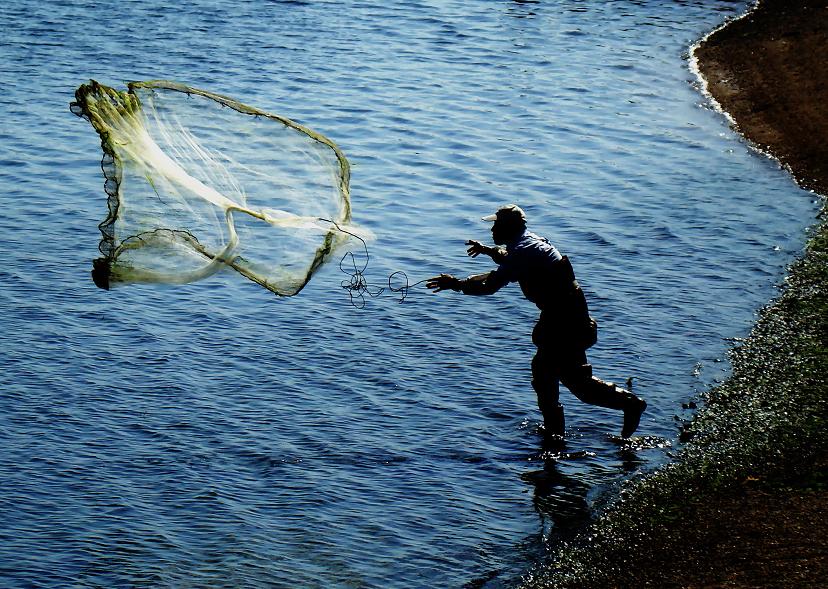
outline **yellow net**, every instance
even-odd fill
[[[134,282],[179,284],[197,281],[228,267],[279,295],[296,295],[337,246],[358,230],[350,224],[349,165],[341,151],[327,138],[288,119],[256,109],[220,95],[168,81],[130,82],[125,93],[92,81],[77,88],[71,111],[88,120],[99,134],[104,155],[102,161],[109,212],[100,226],[102,237],[99,248],[104,257],[94,262],[93,279],[103,289]]]

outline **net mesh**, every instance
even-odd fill
[[[108,198],[108,216],[99,226],[102,236],[99,248],[104,257],[94,261],[93,278],[103,289],[134,282],[182,284],[204,278],[228,267],[279,295],[291,296],[299,292],[329,255],[357,229],[350,224],[349,165],[343,154],[329,139],[288,119],[261,111],[220,95],[168,81],[131,82],[123,92],[92,81],[77,88],[71,111],[89,121],[100,136],[103,153],[102,166]]]

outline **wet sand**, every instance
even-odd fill
[[[828,587],[828,419],[828,222],[828,208],[824,201],[820,221],[810,230],[808,247],[803,256],[792,265],[780,296],[763,310],[751,334],[731,354],[733,376],[706,396],[704,407],[684,429],[685,444],[674,463],[635,483],[576,541],[556,554],[552,567],[536,572],[523,586],[527,588],[571,587],[800,588]],[[712,95],[750,144],[780,161],[803,188],[828,195],[828,0],[761,0],[755,9],[707,37],[694,53]]]
[[[823,0],[761,0],[757,8],[742,18],[717,31],[702,43],[695,53],[702,74],[707,82],[709,91],[723,108],[735,121],[736,128],[756,146],[772,155],[790,169],[801,186],[828,195],[828,52],[828,3]]]

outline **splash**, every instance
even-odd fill
[[[77,88],[71,112],[88,120],[100,136],[109,213],[99,226],[102,236],[99,247],[103,257],[94,261],[92,274],[96,284],[105,289],[128,283],[184,284],[199,280],[229,268],[281,296],[296,295],[337,247],[353,235],[366,235],[351,224],[349,165],[344,155],[331,140],[291,120],[247,106],[227,97],[168,81],[131,82],[123,92],[92,81]]]

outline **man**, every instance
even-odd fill
[[[537,395],[539,407],[543,415],[546,433],[563,437],[565,424],[563,408],[559,402],[559,383],[563,383],[582,402],[623,411],[624,421],[621,436],[628,439],[637,428],[647,402],[628,391],[594,377],[585,350],[596,342],[597,325],[589,315],[585,297],[576,279],[570,261],[545,239],[527,230],[525,213],[517,206],[512,204],[500,208],[495,214],[482,219],[494,222],[491,230],[494,243],[506,248],[488,247],[474,240],[467,241],[469,256],[488,255],[500,266],[491,272],[460,279],[446,273],[429,279],[426,286],[437,292],[449,289],[471,295],[486,295],[494,293],[510,282],[518,282],[525,297],[537,305],[541,313],[532,335],[537,352],[532,361],[532,385]]]

